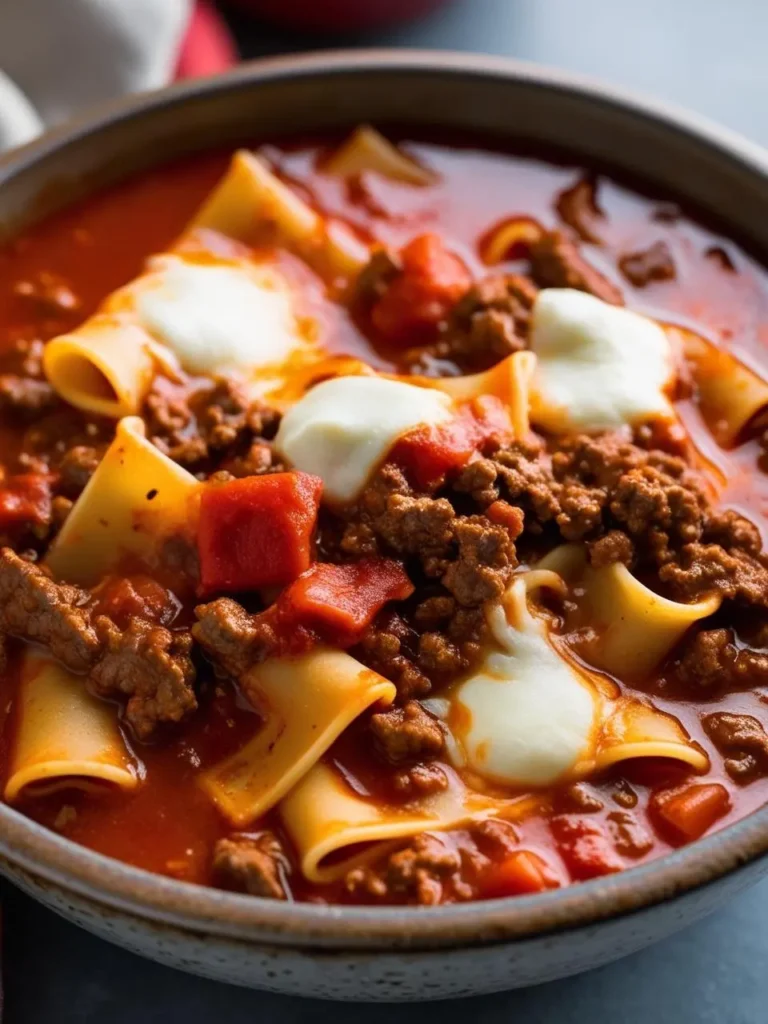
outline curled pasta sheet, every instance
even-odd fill
[[[328,159],[323,166],[324,173],[340,177],[348,177],[368,171],[373,171],[394,181],[412,185],[427,185],[435,182],[435,175],[406,155],[371,126],[364,125],[357,128],[352,134]]]
[[[697,391],[697,402],[702,415],[717,441],[723,446],[728,447],[736,443],[754,417],[768,406],[768,383],[729,352],[720,349],[695,332],[679,327],[667,327],[667,333],[679,345],[692,371]]]
[[[250,245],[263,241],[266,232],[277,230],[279,243],[298,254],[326,278],[354,279],[368,261],[369,249],[341,224],[329,224],[276,176],[259,157],[246,150],[240,150],[233,157],[229,169],[219,184],[194,217],[189,227],[210,229]]]
[[[153,339],[130,318],[102,312],[92,317],[75,330],[52,339],[45,348],[43,359],[45,373],[52,387],[66,401],[85,412],[116,418],[137,413],[154,376]]]
[[[494,396],[503,402],[509,412],[515,438],[525,438],[529,433],[529,399],[531,384],[536,368],[536,357],[531,351],[523,350],[506,357],[489,370],[474,374],[454,377],[435,378],[412,376],[397,378],[417,385],[442,391],[458,402],[468,402],[487,396]]]
[[[254,737],[239,751],[203,774],[201,783],[226,818],[238,827],[246,826],[281,800],[313,767],[336,739],[357,716],[373,704],[391,705],[396,693],[394,685],[342,651],[317,650],[300,657],[272,658],[254,667],[240,682],[264,721]]]
[[[170,536],[187,531],[194,502],[201,485],[192,475],[171,460],[146,440],[144,422],[137,417],[126,417],[118,423],[115,438],[73,508],[48,554],[47,563],[55,576],[85,586],[93,585],[105,574],[115,569],[126,555],[134,556],[149,566],[153,565],[164,541]]]
[[[455,767],[474,773],[492,784],[536,788],[588,776],[597,769],[631,758],[661,756],[676,758],[698,769],[706,768],[707,760],[676,719],[638,698],[622,696],[616,682],[577,663],[563,640],[548,630],[546,620],[529,609],[528,598],[541,588],[565,592],[563,577],[549,568],[541,568],[518,575],[501,601],[488,611],[489,631],[493,640],[477,670],[450,689],[444,710],[435,709],[450,734],[449,750]]]
[[[350,869],[375,857],[393,841],[405,839],[424,831],[443,831],[492,817],[518,820],[535,811],[539,804],[538,798],[528,796],[508,798],[486,795],[469,790],[454,772],[448,770],[449,784],[446,790],[405,806],[391,805],[359,796],[332,766],[319,762],[283,801],[280,807],[282,821],[299,854],[301,869],[307,880],[323,884],[342,878]],[[359,851],[360,844],[367,844],[369,848]]]
[[[481,254],[483,261],[486,265],[494,265],[516,256],[527,250],[543,237],[543,229],[539,223],[529,217],[521,216],[506,220],[491,231],[482,242],[481,249]]]
[[[579,545],[563,545],[539,562],[539,568],[549,568],[559,573],[569,582],[579,585],[578,622],[591,625],[599,637],[590,653],[590,660],[598,667],[622,679],[646,678],[663,660],[692,624],[713,614],[720,606],[721,596],[713,594],[694,603],[686,604],[667,599],[651,590],[634,577],[624,565],[617,563],[596,570],[588,566],[584,549]]]
[[[82,679],[74,676],[44,654],[29,649],[24,656],[18,694],[19,726],[11,757],[4,799],[14,803],[30,792],[40,793],[62,788],[91,788],[106,784],[129,792],[140,782],[140,772],[121,734],[113,707],[89,695]]]

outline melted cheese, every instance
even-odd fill
[[[533,383],[532,418],[535,423],[554,431],[606,429],[673,415],[665,389],[673,376],[672,350],[665,331],[654,321],[623,308],[611,305],[591,295],[576,290],[551,288],[540,291],[533,308],[530,346],[539,361]]]
[[[433,426],[448,421],[454,414],[454,406],[450,397],[440,392],[392,380],[368,376],[337,377],[318,384],[288,411],[283,418],[275,441],[276,450],[296,468],[320,476],[324,481],[324,496],[334,502],[348,502],[356,498],[373,472],[401,436],[420,426]]]
[[[150,260],[148,273],[136,282],[126,297],[132,304],[141,325],[150,335],[173,350],[183,368],[193,373],[249,372],[256,368],[283,362],[302,341],[292,309],[290,293],[284,281],[273,268],[244,261],[194,262],[175,255],[163,255]]]
[[[508,594],[518,625],[511,625],[503,605],[494,606],[489,616],[489,624],[499,649],[488,654],[479,671],[457,687],[449,714],[453,736],[462,751],[466,766],[485,778],[502,784],[542,786],[552,783],[567,774],[588,757],[595,731],[596,701],[590,685],[552,647],[546,637],[543,626],[530,615],[526,602],[526,583],[520,578],[513,585]]]

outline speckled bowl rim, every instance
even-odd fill
[[[272,901],[223,892],[151,874],[83,848],[38,825],[4,804],[0,804],[0,872],[28,876],[38,885],[57,887],[94,903],[204,935],[305,949],[424,949],[487,944],[574,928],[651,907],[725,876],[768,853],[768,806],[708,837],[651,862],[614,875],[543,894],[431,908],[334,907]],[[223,76],[183,84],[109,104],[83,119],[54,131],[0,159],[0,190],[7,181],[70,142],[166,106],[176,107],[192,97],[238,90],[250,84],[289,77],[345,74],[360,69],[496,77],[579,97],[590,103],[681,133],[725,162],[739,165],[756,178],[768,181],[768,152],[731,131],[668,104],[650,100],[583,76],[503,58],[418,50],[354,50],[266,59],[246,64]]]

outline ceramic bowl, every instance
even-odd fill
[[[79,848],[0,804],[0,871],[43,903],[102,936],[159,961],[222,980],[287,993],[342,999],[409,1000],[467,995],[532,984],[590,968],[632,952],[690,923],[768,872],[768,808],[669,856],[613,876],[538,895],[438,908],[339,908],[274,902],[211,890],[149,874]],[[480,131],[502,139],[526,138],[570,151],[579,162],[608,164],[655,189],[678,194],[756,250],[768,252],[768,152],[692,115],[574,76],[499,59],[433,53],[358,51],[257,62],[227,75],[129,99],[83,121],[54,132],[0,160],[0,236],[11,236],[30,222],[106,184],[173,157],[210,147],[294,132],[311,132],[369,122]]]

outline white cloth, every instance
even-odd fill
[[[190,0],[0,0],[0,150],[27,142],[47,126],[59,123],[88,105],[126,93],[161,86],[172,76],[190,11]]]

